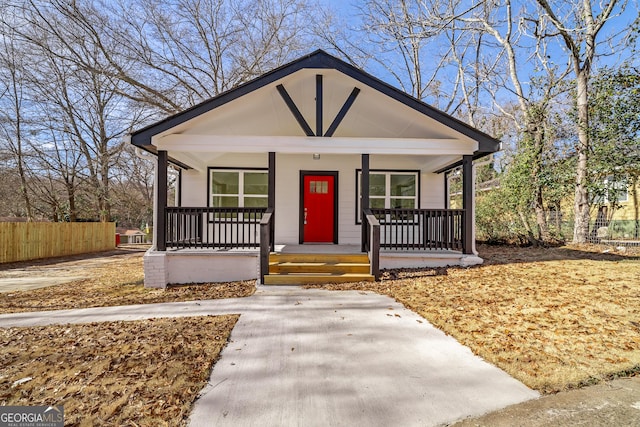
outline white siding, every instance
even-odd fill
[[[314,160],[311,154],[276,154],[276,210],[275,214],[276,244],[297,244],[299,240],[300,184],[300,171],[338,171],[338,234],[339,244],[360,244],[361,225],[356,224],[356,170],[361,168],[361,156],[355,155],[321,154],[320,160]],[[370,155],[370,169],[405,170],[421,170],[420,178],[420,192],[421,208],[440,209],[444,208],[444,176],[422,170],[425,159],[417,156]],[[190,170],[183,172],[182,197],[182,206],[207,206],[207,171]],[[208,165],[211,167],[262,168],[268,167],[268,154],[226,154],[219,156]]]
[[[200,207],[207,206],[207,177],[206,171],[191,170],[187,170],[182,172],[182,179],[181,192],[182,190],[181,202],[182,206],[189,207]]]

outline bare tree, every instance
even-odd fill
[[[437,77],[440,70],[448,64],[449,59],[447,55],[433,55],[429,48],[435,46],[434,39],[443,32],[443,25],[437,13],[438,2],[429,0],[368,0],[361,9],[363,25],[360,31],[367,37],[369,45],[373,47],[369,55],[369,60],[375,62],[377,66],[384,68],[397,82],[404,91],[420,99],[430,96],[433,103],[439,102],[438,83]]]
[[[493,96],[494,105],[504,116],[512,118],[513,124],[522,135],[520,151],[526,156],[528,180],[531,190],[531,198],[527,205],[532,205],[538,229],[538,239],[544,241],[551,240],[544,203],[545,184],[541,178],[544,166],[545,152],[550,146],[547,125],[551,109],[549,104],[567,89],[561,83],[571,70],[567,67],[558,67],[548,59],[546,40],[538,32],[527,40],[522,41],[523,35],[519,24],[524,18],[524,14],[514,12],[511,0],[506,0],[502,3],[488,3],[480,2],[468,12],[462,10],[458,15],[453,8],[452,18],[467,25],[467,30],[492,38],[497,45],[490,48],[499,60],[492,63],[490,72],[484,74],[485,80],[495,87],[489,91]],[[503,103],[494,95],[505,88],[515,96],[518,107],[516,116],[504,108]],[[533,81],[531,74],[526,74],[529,84],[536,83],[527,90],[522,80],[525,75],[521,71],[525,61],[539,70],[540,76]],[[506,78],[497,70],[496,63],[501,63],[506,69]],[[528,228],[525,212],[518,212],[524,224]],[[528,58],[521,54],[524,49],[529,51]],[[480,74],[476,67],[475,73],[476,79]]]
[[[126,93],[133,99],[139,98],[140,93],[144,94],[144,102],[162,111],[169,113],[177,111],[180,107],[172,98],[169,90],[163,86],[164,81],[155,75],[143,80],[143,76],[151,70],[140,69],[132,60],[127,60],[123,53],[124,47],[121,40],[113,37],[124,33],[123,40],[132,35],[126,32],[126,23],[118,20],[107,12],[105,6],[94,0],[26,0],[24,5],[15,7],[22,12],[21,18],[26,24],[21,27],[19,35],[35,46],[40,46],[58,60],[63,61],[77,69],[100,74],[122,82],[137,90]],[[128,11],[139,10],[137,5],[130,3]],[[155,84],[147,84],[147,80],[151,81]]]
[[[71,223],[79,219],[77,197],[84,182],[81,175],[81,171],[83,163],[81,155],[70,139],[67,139],[63,124],[61,127],[58,123],[59,118],[52,109],[47,108],[41,117],[42,128],[38,134],[43,144],[32,146],[34,167],[39,171],[35,178],[39,182],[38,189],[35,193],[43,196],[43,200],[51,206],[59,213],[53,219],[68,219]],[[60,189],[64,189],[67,204],[66,209],[60,208],[61,204]]]
[[[0,182],[3,182],[0,186],[0,217],[23,217],[25,212],[23,199],[19,191],[21,184],[16,168],[14,166],[14,157],[11,153],[4,151],[0,147]]]
[[[67,192],[71,219],[76,219],[75,188],[78,176],[86,176],[92,188],[96,204],[95,210],[101,221],[110,221],[109,169],[119,154],[123,144],[122,137],[130,128],[137,117],[135,111],[130,110],[118,94],[119,80],[112,79],[105,70],[109,70],[111,66],[102,54],[102,50],[93,44],[91,39],[83,36],[87,29],[81,25],[84,21],[60,14],[56,7],[61,4],[54,3],[50,6],[32,3],[30,8],[25,10],[23,18],[29,25],[21,31],[21,35],[30,48],[35,67],[30,82],[41,117],[40,123],[49,125],[38,130],[40,138],[39,145],[47,148],[33,147],[40,156],[40,161],[56,171]]]
[[[19,193],[23,200],[27,221],[32,221],[34,217],[28,187],[26,154],[25,153],[25,136],[27,132],[24,125],[25,117],[27,109],[25,95],[26,88],[25,71],[24,45],[20,45],[15,37],[15,33],[9,25],[0,22],[0,79],[2,86],[0,90],[0,102],[2,106],[0,110],[0,137],[14,158],[20,182]]]
[[[627,1],[611,0],[606,3],[596,3],[591,0],[584,0],[569,4],[563,1],[536,0],[543,13],[535,23],[535,31],[541,32],[544,37],[559,37],[565,49],[566,54],[572,65],[575,78],[577,117],[577,125],[578,143],[576,147],[577,159],[575,188],[574,211],[575,217],[573,243],[583,243],[587,241],[589,232],[590,206],[588,194],[588,181],[590,141],[589,136],[589,81],[599,47],[604,50],[599,53],[612,54],[613,45],[609,42],[615,41],[615,37],[608,37],[607,43],[599,43],[598,38],[604,26],[617,14],[624,10]],[[546,21],[552,25],[553,31],[545,31]],[[542,31],[537,28],[542,27]]]
[[[124,82],[120,92],[133,100],[167,113],[175,112],[230,89],[288,61],[308,50],[307,20],[314,10],[303,0],[179,0],[168,3],[147,0],[136,2],[124,0],[110,5],[106,12],[112,18],[105,21],[103,34],[93,32],[91,36],[111,66],[109,75]],[[83,10],[84,25],[95,28],[96,23],[89,20],[87,11]],[[94,8],[93,15],[102,13]],[[65,14],[77,14],[66,10]]]
[[[150,155],[146,156],[141,152],[136,152],[134,148],[130,146],[125,148],[119,161],[115,166],[112,182],[113,215],[119,226],[132,227],[140,227],[153,222],[153,176],[155,163]]]
[[[569,73],[569,66],[559,67],[548,61],[546,40],[540,36],[523,39],[520,23],[523,18],[523,11],[514,11],[511,0],[497,2],[450,0],[446,1],[424,0],[369,0],[362,9],[364,29],[377,52],[372,52],[371,57],[381,54],[377,64],[385,68],[404,90],[439,107],[448,113],[464,117],[472,126],[485,127],[494,121],[489,118],[493,112],[512,119],[512,125],[520,132],[523,148],[527,150],[532,164],[528,181],[533,187],[531,201],[523,204],[524,211],[519,213],[521,218],[527,218],[532,205],[538,228],[537,238],[531,233],[531,240],[549,240],[550,236],[543,201],[544,183],[541,178],[546,149],[550,144],[551,135],[547,128],[551,102],[559,95],[566,91],[566,87],[559,84]],[[539,70],[532,83],[533,74],[523,73],[522,66],[526,63],[530,70],[535,66]],[[505,98],[509,102],[514,96],[517,110],[505,109]],[[529,86],[522,83],[525,78]]]

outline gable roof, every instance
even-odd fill
[[[478,149],[474,154],[474,159],[498,151],[500,147],[500,141],[481,131],[439,110],[361,70],[321,50],[316,51],[264,74],[263,75],[192,107],[132,133],[131,138],[132,144],[155,154],[156,150],[151,141],[153,136],[193,119],[216,108],[281,79],[297,71],[310,68],[315,69],[334,69],[421,113],[430,118],[478,142]]]

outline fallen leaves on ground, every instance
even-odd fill
[[[551,392],[592,383],[616,374],[640,371],[640,258],[624,253],[602,253],[602,247],[525,248],[481,246],[479,250],[486,264],[473,268],[452,268],[392,270],[383,273],[383,281],[324,285],[327,289],[348,289],[367,290],[389,295],[424,317],[437,327],[472,349],[478,355],[503,369],[529,386],[543,392]]]
[[[89,273],[90,278],[33,290],[0,293],[0,313],[53,310],[124,305],[156,303],[241,297],[251,296],[255,291],[255,281],[244,281],[240,282],[171,286],[165,290],[144,288],[143,282],[144,278],[142,259],[142,252],[125,257],[117,263],[92,269]]]
[[[139,321],[125,321],[39,327],[0,329],[0,405],[64,405],[65,425],[94,426],[181,426],[185,424],[196,396],[206,383],[213,365],[226,343],[238,315],[152,319]]]

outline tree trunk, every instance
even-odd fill
[[[23,155],[20,149],[18,156],[18,170],[20,178],[21,185],[20,186],[20,192],[24,201],[27,218],[27,221],[30,222],[34,220],[33,212],[27,186],[26,173],[23,164]],[[18,144],[22,144],[19,141]]]
[[[73,183],[66,183],[67,194],[67,198],[69,205],[69,222],[77,222],[77,210],[75,196],[75,189]]]
[[[527,233],[527,238],[530,244],[534,246],[535,247],[539,246],[539,242],[538,241],[535,237],[532,230],[526,215],[525,214],[522,210],[518,210],[518,213],[522,223]]]
[[[538,228],[539,240],[547,243],[550,239],[550,235],[543,202],[543,189],[540,180],[540,174],[543,167],[543,151],[545,135],[544,134],[544,123],[545,117],[540,117],[540,115],[529,111],[529,120],[536,120],[540,123],[530,123],[527,131],[531,134],[531,138],[533,142],[533,149],[531,177],[533,187],[533,207]]]
[[[555,222],[556,232],[560,237],[560,238],[564,240],[564,234],[562,231],[562,207],[560,203],[561,202],[556,202],[555,205]]]
[[[11,72],[13,97],[14,102],[15,122],[15,133],[16,143],[15,152],[20,180],[20,192],[25,204],[27,219],[30,222],[34,220],[33,215],[30,197],[29,197],[25,167],[25,161],[23,152],[22,127],[22,119],[21,96],[20,90],[18,86],[16,64],[13,62]]]
[[[99,164],[100,178],[98,185],[99,197],[100,222],[109,222],[111,218],[110,188],[109,181],[109,164],[111,159],[108,150],[108,140],[106,136],[106,124],[101,121],[101,131],[100,154]]]
[[[634,212],[634,238],[637,239],[640,237],[640,220],[639,216],[640,206],[638,205],[639,201],[638,192],[638,177],[634,176],[631,180],[632,196],[633,200]]]
[[[549,230],[547,225],[546,214],[542,204],[542,192],[540,188],[537,188],[536,191],[537,194],[534,200],[534,207],[536,222],[538,226],[539,234],[539,239],[543,242],[550,242],[550,235]]]
[[[588,130],[588,71],[582,70],[578,73],[577,80],[577,100],[578,122],[578,135],[579,141],[577,145],[577,157],[574,206],[574,228],[573,243],[586,243],[589,231],[590,209],[587,184],[588,162],[589,137]]]

